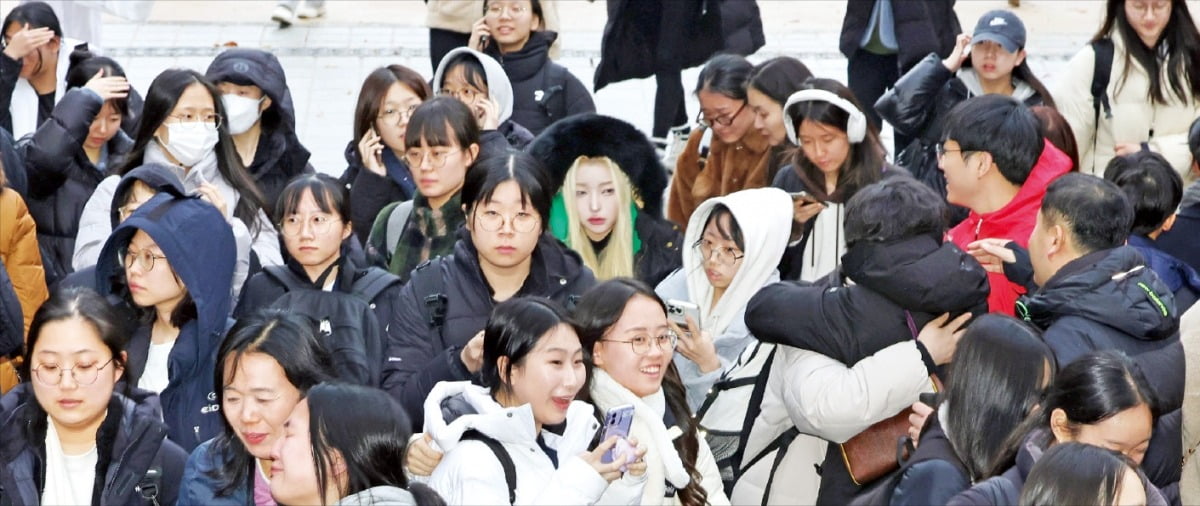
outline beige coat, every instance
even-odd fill
[[[483,17],[484,7],[484,0],[428,0],[427,7],[426,27],[434,28],[461,33],[470,33],[473,24]],[[552,0],[543,0],[541,4],[543,12],[542,29],[551,31],[558,32],[561,26],[557,9],[557,2]],[[550,52],[550,58],[555,59],[559,58],[561,47],[561,36],[552,46]]]
[[[1183,504],[1200,504],[1200,455],[1196,455],[1192,451],[1200,452],[1197,448],[1200,444],[1200,304],[1196,304],[1181,319],[1181,339],[1184,349],[1186,366],[1185,381],[1185,396],[1182,415],[1182,430],[1184,461],[1180,482],[1180,494]]]
[[[1149,78],[1143,67],[1134,63],[1126,79],[1122,82],[1126,59],[1125,42],[1119,34],[1113,33],[1114,54],[1108,94],[1112,110],[1112,119],[1105,119],[1103,111],[1097,128],[1090,89],[1093,75],[1095,54],[1091,46],[1087,46],[1071,59],[1065,73],[1059,78],[1053,97],[1059,110],[1072,127],[1079,149],[1081,172],[1102,176],[1105,166],[1114,155],[1114,144],[1147,142],[1151,150],[1163,155],[1186,180],[1191,159],[1187,143],[1187,132],[1194,119],[1200,116],[1200,102],[1192,96],[1185,104],[1172,94],[1167,105],[1148,102]]]

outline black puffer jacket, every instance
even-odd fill
[[[942,313],[985,312],[989,287],[986,273],[976,260],[950,243],[942,243],[930,236],[920,236],[887,243],[864,242],[851,247],[843,257],[841,274],[856,284],[847,287],[840,276],[829,287],[799,282],[780,282],[763,288],[748,304],[745,320],[750,332],[761,341],[814,351],[850,366],[890,345],[913,339],[905,314],[910,313],[916,330]],[[851,480],[838,446],[832,443],[820,471],[822,475],[818,504],[845,504],[862,489]]]
[[[98,457],[91,504],[108,505],[175,505],[187,453],[167,438],[167,428],[162,422],[157,396],[149,392],[133,389],[128,396],[114,393],[109,403],[107,414],[98,431],[96,439]],[[18,386],[0,401],[0,412],[3,418],[0,428],[0,504],[7,506],[40,505],[46,471],[45,441],[47,428],[47,416],[36,400],[29,383]],[[136,487],[156,484],[156,492],[153,499],[146,498]],[[147,477],[147,471],[152,468],[160,470],[157,478]]]
[[[598,91],[610,83],[653,76],[657,71],[688,68],[701,65],[719,51],[749,56],[765,44],[760,14],[755,2],[739,0],[607,0],[608,15],[601,46],[601,59],[594,76],[594,90]]]
[[[891,1],[895,26],[895,33],[898,44],[898,63],[903,72],[911,67],[927,54],[933,52],[946,57],[953,50],[956,37],[962,30],[954,9],[955,0],[928,0],[924,1]],[[839,46],[841,53],[849,59],[859,48],[865,32],[868,28],[875,1],[857,0],[847,2]]]
[[[642,242],[642,248],[635,256],[636,277],[651,286],[656,286],[672,272],[681,267],[682,263],[683,232],[677,224],[663,219],[654,219],[640,214],[634,224],[635,230]]]
[[[935,147],[941,143],[943,125],[950,110],[964,100],[984,94],[977,76],[973,68],[963,68],[956,74],[949,71],[943,64],[940,56],[931,53],[896,82],[874,105],[878,114],[898,131],[914,140],[897,155],[897,165],[905,168],[915,177],[939,192],[942,197],[946,197],[946,180],[938,165]],[[1014,80],[1014,92],[1012,96],[1028,106],[1042,105],[1046,100],[1033,87],[1022,81]],[[966,211],[959,209],[955,223],[966,217]]]
[[[104,104],[100,96],[89,90],[78,88],[67,92],[55,107],[51,117],[41,125],[33,135],[22,140],[19,147],[24,163],[29,186],[28,207],[37,225],[39,246],[41,250],[48,283],[52,284],[73,271],[72,262],[80,217],[87,201],[106,174],[105,166],[110,168],[132,148],[133,141],[119,130],[107,145],[107,157],[99,168],[90,162],[82,146],[88,135],[91,123]]]
[[[1123,246],[1091,253],[1066,264],[1035,293],[1021,298],[1017,303],[1018,315],[1043,329],[1043,339],[1051,347],[1060,368],[1091,351],[1116,350],[1124,352],[1141,368],[1156,396],[1158,412],[1163,414],[1155,424],[1155,437],[1148,450],[1143,466],[1151,480],[1160,487],[1176,482],[1180,476],[1180,428],[1163,420],[1183,406],[1185,368],[1184,353],[1178,334],[1178,317],[1172,293],[1145,263],[1141,255],[1133,247]]]
[[[515,53],[501,54],[497,45],[489,45],[485,53],[494,58],[501,64],[512,85],[513,91],[513,107],[512,120],[526,128],[536,136],[552,123],[567,116],[596,111],[595,106],[590,93],[580,80],[564,67],[550,60],[548,51],[558,36],[555,32],[537,31],[532,33],[524,47]]]
[[[277,199],[287,182],[301,173],[311,173],[315,171],[308,163],[311,154],[300,142],[295,132],[295,114],[292,98],[283,67],[274,55],[264,50],[235,48],[224,51],[215,58],[206,71],[206,77],[213,82],[230,82],[241,85],[251,84],[260,88],[273,103],[260,118],[262,131],[254,159],[246,168],[248,172],[255,180],[265,199],[265,211],[273,218]]]
[[[475,248],[468,232],[461,230],[454,254],[429,261],[414,270],[412,278],[402,291],[399,317],[391,324],[398,328],[388,334],[394,338],[387,345],[383,376],[384,388],[402,403],[415,425],[414,431],[420,431],[425,398],[437,382],[469,380],[472,376],[460,359],[461,348],[477,333],[483,329],[495,304],[491,289],[484,278]],[[595,284],[595,279],[576,254],[546,233],[541,237],[533,254],[530,272],[523,286],[515,296],[540,296],[552,299],[569,308],[584,292]],[[442,317],[434,324],[431,317],[440,313]]]

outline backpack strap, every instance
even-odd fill
[[[445,281],[442,275],[438,259],[432,259],[422,263],[414,269],[414,274],[410,280],[413,284],[414,292],[419,296],[423,296],[421,308],[428,324],[440,341],[442,329],[446,318],[448,302],[448,298],[445,292]],[[433,267],[434,270],[427,273],[423,271]]]
[[[370,267],[362,276],[355,280],[352,286],[351,291],[369,303],[383,291],[393,285],[400,283],[400,279],[387,271],[377,267]]]
[[[268,266],[263,266],[262,270],[282,284],[288,291],[303,290],[301,289],[311,288],[311,283],[307,283],[303,282],[285,266],[281,265],[270,265]]]
[[[404,228],[413,209],[413,200],[408,200],[398,203],[388,217],[385,233],[385,243],[387,254],[389,258],[394,251],[403,234]]]
[[[1107,89],[1110,82],[1114,53],[1113,41],[1109,38],[1104,38],[1091,43],[1094,53],[1094,69],[1091,87],[1091,95],[1093,99],[1093,106],[1096,120],[1098,121],[1102,108],[1106,118],[1112,118],[1110,103],[1107,94]]]
[[[768,479],[764,489],[761,504],[766,506],[768,503],[775,476],[794,439],[800,434],[798,428],[794,426],[781,434],[753,458],[746,463],[744,470],[752,467],[772,452],[776,452],[771,467],[768,472]]]
[[[460,438],[460,440],[471,440],[480,442],[484,444],[493,452],[500,463],[503,469],[508,489],[508,504],[515,504],[515,496],[517,481],[516,471],[514,463],[508,452],[499,441],[484,434],[476,430],[467,430]]]

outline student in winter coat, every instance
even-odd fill
[[[427,7],[426,25],[429,29],[429,48],[431,68],[436,68],[448,52],[459,47],[466,46],[474,47],[470,44],[471,34],[480,29],[484,0],[432,0],[426,3]],[[560,27],[557,9],[557,0],[538,0],[542,9],[541,24],[546,30],[557,32]],[[550,57],[556,60],[559,56],[561,42],[557,42],[551,47]]]
[[[1186,188],[1175,216],[1175,221],[1171,229],[1163,232],[1155,242],[1163,250],[1188,264],[1200,273],[1200,182],[1195,181],[1200,178],[1200,118],[1198,118],[1193,124],[1189,134],[1189,146],[1192,156],[1190,177],[1193,181]]]
[[[754,418],[747,419],[751,393],[760,382],[765,384],[767,374],[763,369],[773,354],[774,346],[756,341],[744,322],[745,307],[751,297],[767,284],[779,282],[778,261],[786,246],[792,211],[790,198],[778,188],[763,188],[742,191],[704,201],[693,214],[686,235],[683,267],[675,271],[657,286],[656,293],[671,305],[679,301],[697,305],[697,319],[671,314],[682,343],[673,361],[687,391],[689,408],[695,412],[699,425],[705,432],[724,480],[726,493],[732,492],[733,477],[737,475],[734,455],[740,455],[741,436],[749,430]]]
[[[575,114],[594,113],[596,109],[590,93],[583,83],[566,68],[551,61],[550,51],[559,34],[543,29],[543,3],[538,0],[484,0],[483,18],[475,24],[468,46],[496,59],[501,64],[513,87],[513,120],[536,135],[558,120]]]
[[[59,20],[51,7],[45,3],[33,1],[16,6],[6,15],[1,26],[5,43],[0,61],[0,127],[10,132],[16,140],[33,132],[50,117],[55,106],[63,97],[66,90],[65,79],[69,66],[69,57],[74,49],[87,49],[85,42],[64,37]]]
[[[781,448],[790,448],[776,467],[770,458],[762,458],[743,495],[734,493],[738,503],[763,498],[790,503],[816,501],[820,504],[844,504],[863,487],[853,482],[839,445],[879,422],[897,414],[934,386],[930,378],[954,351],[940,339],[961,328],[971,313],[983,313],[987,294],[986,273],[973,258],[940,237],[945,226],[944,205],[931,189],[908,176],[892,176],[862,189],[847,203],[845,231],[848,248],[839,271],[819,284],[784,282],[764,287],[746,305],[746,325],[759,341],[789,346],[797,349],[778,348],[762,410],[747,443],[743,463]],[[828,448],[821,463],[821,450],[805,435],[794,445],[785,435],[792,427],[821,438]],[[820,478],[807,473],[812,464],[820,464]],[[783,487],[776,493],[767,486]]]
[[[378,213],[367,237],[366,257],[369,262],[407,280],[414,268],[426,261],[452,253],[460,229],[466,220],[461,192],[467,173],[481,155],[479,128],[470,110],[458,100],[448,97],[438,97],[419,106],[413,114],[404,142],[407,150],[404,155],[407,165],[415,170],[415,192],[410,201],[389,203]]]
[[[634,405],[634,413],[629,434],[646,447],[647,479],[639,504],[652,505],[711,505],[730,504],[723,490],[721,475],[712,453],[687,405],[687,394],[672,360],[678,337],[668,323],[665,305],[649,286],[630,278],[617,278],[603,283],[586,293],[577,305],[574,315],[584,349],[592,349],[593,373],[587,398],[600,410],[606,412],[620,406]],[[610,502],[603,497],[598,503]]]
[[[1179,480],[1179,441],[1178,412],[1182,404],[1185,364],[1178,334],[1178,315],[1172,294],[1134,248],[1125,245],[1133,219],[1131,207],[1119,188],[1107,181],[1083,174],[1068,174],[1049,184],[1026,252],[1005,240],[984,240],[975,245],[986,253],[975,256],[989,271],[1003,269],[1008,277],[1032,287],[1030,294],[1018,300],[1018,315],[1042,329],[1045,342],[1052,348],[1060,368],[1095,350],[1119,350],[1129,355],[1148,376],[1162,416],[1156,425],[1155,438],[1143,467],[1156,485],[1163,486]]]
[[[410,424],[399,405],[379,389],[338,383],[323,383],[312,388],[306,397],[298,402],[285,423],[285,435],[277,441],[271,453],[271,497],[282,504],[358,506],[443,506],[447,503],[425,485],[409,482],[401,466],[410,432]]]
[[[133,143],[119,126],[129,112],[127,96],[129,85],[120,66],[109,58],[94,56],[85,51],[76,51],[72,56],[72,64],[66,79],[68,90],[53,110],[52,114],[35,132],[19,144],[29,182],[29,209],[38,225],[38,238],[47,269],[47,280],[51,285],[73,271],[72,262],[80,216],[88,199],[106,174],[131,148]]]
[[[685,225],[697,206],[710,198],[749,188],[768,186],[770,182],[771,154],[769,140],[754,128],[755,116],[748,108],[747,83],[753,67],[745,58],[735,55],[724,54],[715,56],[706,63],[700,74],[695,92],[700,103],[699,130],[689,136],[687,145],[676,161],[675,171],[668,199],[667,217],[676,224]],[[711,143],[707,155],[702,145],[707,140]]]
[[[0,303],[4,324],[0,325],[0,381],[0,393],[6,392],[20,381],[12,359],[20,353],[35,312],[48,297],[45,275],[37,245],[36,226],[20,195],[14,190],[5,186],[6,176],[0,169],[0,272],[0,293],[5,298]]]
[[[152,163],[133,169],[123,177],[114,192],[110,215],[110,228],[115,228],[141,206],[158,193],[166,193],[178,198],[191,197],[172,168],[165,165]],[[233,282],[234,294],[236,296],[245,280],[249,262],[249,235],[239,220],[227,221],[233,228],[237,253]],[[96,264],[75,271],[58,282],[57,286],[85,286],[97,291],[103,291],[103,285],[96,285]]]
[[[150,86],[132,150],[119,167],[110,168],[110,175],[101,182],[86,204],[80,219],[80,233],[76,241],[73,265],[78,269],[94,264],[101,247],[109,236],[111,207],[114,191],[121,178],[131,170],[147,163],[156,163],[171,167],[188,191],[197,192],[219,209],[225,217],[239,220],[249,234],[251,249],[260,265],[279,265],[283,264],[277,232],[265,210],[265,204],[255,182],[243,167],[228,129],[229,125],[220,92],[198,72],[185,69],[168,69],[157,76]]]
[[[568,306],[595,283],[595,278],[578,256],[547,233],[553,189],[539,161],[523,153],[515,152],[507,156],[485,159],[472,168],[463,186],[462,197],[467,224],[459,231],[453,254],[430,261],[417,268],[401,293],[401,310],[390,335],[395,336],[387,345],[383,388],[399,400],[414,420],[421,420],[426,397],[438,381],[466,381],[482,368],[482,330],[495,304],[516,296],[542,296]]]
[[[378,334],[362,327],[358,333],[342,332],[326,336],[326,345],[338,355],[332,374],[342,381],[378,386],[384,346],[400,311],[400,280],[382,269],[358,265],[348,253],[351,239],[351,226],[346,217],[349,213],[347,190],[330,175],[301,175],[282,190],[279,201],[280,225],[288,257],[285,266],[268,266],[249,280],[234,313],[238,319],[267,307],[280,307],[279,299],[286,293],[310,291],[335,292],[346,298],[361,299],[369,309]],[[288,307],[303,314],[317,307]],[[311,314],[317,318],[335,318],[339,315]],[[321,320],[327,325],[337,325],[338,321]]]
[[[499,153],[509,146],[523,150],[535,137],[529,130],[512,119],[514,108],[514,89],[502,66],[494,58],[473,49],[464,47],[450,51],[437,67],[432,81],[435,92],[439,95],[448,95],[460,100],[470,108],[482,131],[484,157]]]
[[[773,181],[787,157],[787,150],[795,146],[789,142],[786,128],[783,107],[789,97],[801,88],[804,82],[813,75],[806,65],[794,58],[786,56],[779,56],[756,65],[751,72],[746,87],[746,100],[754,115],[753,127],[766,139],[771,147],[767,176],[769,181]]]
[[[452,504],[639,504],[646,478],[645,446],[631,436],[620,449],[616,447],[619,437],[612,436],[592,447],[600,429],[593,406],[573,399],[588,384],[584,350],[571,321],[560,305],[544,299],[520,296],[497,305],[484,330],[482,387],[466,382],[439,382],[425,402],[425,426],[433,441],[447,453],[432,473],[429,484]],[[610,450],[613,458],[607,463],[601,460]]]
[[[1075,442],[1093,445],[1120,453],[1137,466],[1141,465],[1151,439],[1152,422],[1156,414],[1154,396],[1142,370],[1122,354],[1115,352],[1095,352],[1084,356],[1060,370],[1032,415],[1011,433],[997,461],[1002,463],[989,471],[990,478],[979,481],[944,504],[959,506],[983,506],[1016,504],[1033,468],[1049,448],[1066,443]],[[1158,505],[1170,504],[1139,468],[1137,474],[1145,486],[1147,498],[1145,504]]]
[[[663,219],[662,196],[667,184],[667,178],[652,143],[633,126],[616,118],[587,114],[559,121],[536,139],[525,151],[543,162],[550,173],[557,191],[551,210],[550,231],[582,257],[585,265],[600,279],[619,277],[635,277],[649,284],[655,284],[679,267],[683,239],[678,226]]]
[[[948,114],[939,149],[941,172],[945,175],[948,203],[969,208],[967,217],[948,231],[947,239],[968,252],[973,242],[988,237],[1003,238],[1027,245],[1047,183],[1072,170],[1072,162],[1063,152],[1039,135],[1038,120],[1027,107],[1008,97],[986,95],[963,102]],[[996,273],[989,273],[989,311],[1013,315],[1016,299],[1026,292],[1025,287]]]
[[[1054,97],[1060,110],[1070,123],[1080,149],[1080,169],[1088,174],[1101,175],[1111,157],[1148,149],[1162,154],[1181,175],[1186,174],[1191,161],[1187,143],[1188,128],[1200,114],[1200,34],[1184,0],[1151,3],[1107,0],[1103,24],[1090,43],[1072,58],[1062,76],[1057,79]],[[1111,64],[1102,98],[1097,102],[1091,91],[1095,83],[1096,47],[1106,41],[1112,46]]]
[[[782,279],[811,281],[821,278],[839,267],[839,260],[845,251],[843,228],[845,203],[860,189],[880,179],[887,168],[885,157],[886,151],[880,142],[877,130],[869,125],[860,107],[847,87],[833,80],[812,78],[807,81],[801,90],[791,95],[784,105],[785,125],[789,141],[800,146],[791,160],[791,170],[780,170],[771,185],[794,194],[794,223],[789,244],[780,265]]]
[[[1134,154],[1115,157],[1109,162],[1104,174],[1105,178],[1120,187],[1133,208],[1133,222],[1128,244],[1138,250],[1149,266],[1174,294],[1178,315],[1186,312],[1200,297],[1200,276],[1193,268],[1158,247],[1156,240],[1166,230],[1171,228],[1176,220],[1175,213],[1182,198],[1183,182],[1162,155],[1148,151],[1140,151]]]
[[[208,66],[204,76],[220,90],[229,130],[233,143],[246,171],[255,182],[264,200],[263,208],[269,216],[275,216],[275,207],[279,194],[287,183],[301,173],[312,173],[313,169],[309,162],[310,153],[297,138],[294,107],[283,67],[274,55],[264,50],[235,48],[222,52]]]
[[[239,319],[220,346],[215,371],[221,387],[220,410],[225,418],[224,431],[196,448],[188,459],[180,487],[179,506],[238,506],[250,503],[261,504],[270,498],[271,451],[276,443],[284,437],[286,420],[295,406],[313,386],[329,379],[333,361],[329,353],[320,343],[314,327],[303,315],[275,310],[264,310]]]
[[[348,166],[340,177],[340,182],[350,188],[351,204],[351,219],[357,240],[365,243],[371,227],[382,208],[393,202],[411,200],[417,192],[416,184],[405,159],[406,129],[417,107],[432,96],[429,85],[419,73],[407,67],[395,64],[375,69],[365,79],[358,95],[354,121],[354,136],[346,147],[345,156]]]
[[[0,171],[0,260],[3,264],[20,303],[22,335],[27,333],[35,312],[49,296],[45,279],[45,274],[38,248],[36,234],[36,224],[20,195],[14,189],[5,187],[6,176]]]
[[[1050,449],[1029,474],[1028,486],[1021,493],[1021,504],[1148,504],[1148,488],[1142,480],[1136,468],[1128,459],[1113,451],[1082,443],[1066,443]],[[1062,478],[1070,475],[1070,479]]]
[[[0,398],[0,491],[6,504],[35,506],[41,504],[175,504],[186,453],[167,438],[168,428],[162,423],[156,395],[136,388],[122,392],[120,380],[126,371],[124,316],[97,294],[87,289],[71,289],[57,292],[35,315],[24,357],[23,376],[32,379]]]
[[[160,394],[166,423],[172,440],[188,451],[217,434],[221,424],[213,381],[217,347],[230,325],[229,317],[232,307],[231,282],[236,254],[233,236],[221,214],[214,206],[197,198],[177,198],[168,194],[158,194],[142,205],[116,228],[101,253],[95,276],[103,294],[119,299],[138,313],[135,330],[130,335],[127,346],[129,383]]]
[[[1043,390],[1053,381],[1055,368],[1053,355],[1035,329],[1011,317],[1000,315],[985,315],[972,323],[963,335],[949,368],[945,391],[941,393],[936,413],[922,432],[916,451],[896,479],[889,504],[893,506],[918,506],[945,505],[949,499],[992,474],[998,458],[1009,457],[998,466],[1005,467],[1012,464],[1012,455],[1004,455],[1009,434],[1038,408]]]
[[[944,198],[946,193],[946,181],[939,167],[939,159],[936,148],[943,140],[947,113],[958,104],[973,97],[986,94],[997,94],[1010,96],[1029,106],[1054,103],[1049,93],[1027,64],[1025,51],[1026,33],[1024,24],[1013,12],[995,9],[981,16],[972,35],[959,34],[953,52],[943,60],[936,52],[929,54],[895,83],[874,105],[875,111],[897,131],[913,141],[898,154],[896,163],[933,188]],[[955,206],[952,225],[963,219],[967,212]]]

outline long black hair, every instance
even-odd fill
[[[226,368],[236,372],[241,358],[251,353],[265,354],[275,360],[282,369],[289,383],[300,391],[302,399],[313,386],[333,378],[329,374],[333,367],[329,352],[321,345],[310,321],[289,311],[270,309],[264,309],[238,320],[218,349],[216,366],[214,370],[214,391],[222,393],[220,400],[223,413],[225,411],[224,386],[233,381],[233,373],[226,375]],[[230,496],[250,480],[256,462],[224,416],[224,432],[213,439],[209,454],[220,460],[207,475],[216,482],[215,497]]]
[[[878,129],[868,121],[866,127],[866,135],[861,142],[851,143],[847,157],[841,168],[835,191],[827,194],[824,174],[804,153],[803,148],[799,146],[793,152],[792,161],[794,168],[809,192],[824,200],[840,202],[846,202],[860,189],[880,179],[886,162],[886,149],[879,138]],[[794,104],[784,112],[784,121],[791,122],[797,133],[797,142],[801,124],[805,119],[833,127],[848,133],[850,114],[832,103],[816,100]],[[862,115],[864,110],[850,89],[834,79],[811,78],[800,89],[816,89],[830,92],[852,104]]]
[[[666,305],[650,286],[641,281],[630,278],[614,278],[597,285],[584,294],[576,306],[573,314],[586,358],[591,363],[593,348],[621,317],[629,301],[638,296],[645,297],[656,302],[666,315]],[[675,364],[671,361],[664,376],[662,388],[667,404],[682,430],[682,435],[674,440],[674,446],[690,479],[688,485],[678,491],[680,502],[686,506],[701,506],[708,502],[708,494],[701,484],[702,478],[701,472],[696,468],[700,444],[708,444],[700,440],[698,422],[692,414],[686,398],[686,391]],[[581,393],[580,398],[590,402],[590,385]]]
[[[948,405],[947,418],[947,437],[973,480],[979,480],[988,473],[996,455],[1003,451],[1007,436],[1030,414],[1041,399],[1044,388],[1053,378],[1055,363],[1052,352],[1042,340],[1038,331],[1017,319],[1003,315],[989,314],[980,317],[966,330],[955,353],[944,398]]]
[[[135,134],[134,145],[122,163],[114,165],[110,173],[120,176],[143,164],[145,150],[148,144],[153,141],[157,130],[168,118],[184,91],[193,84],[201,84],[211,97],[216,115],[220,118],[218,128],[218,141],[215,147],[218,169],[221,175],[240,195],[232,213],[243,222],[251,233],[257,235],[260,225],[257,215],[265,207],[264,198],[256,183],[248,174],[237,151],[229,132],[221,92],[201,74],[191,69],[173,68],[161,72],[151,84],[146,96]]]
[[[309,432],[318,489],[323,502],[326,495],[326,484],[331,472],[334,454],[340,455],[346,469],[347,482],[346,489],[337,491],[343,498],[377,486],[393,486],[407,489],[414,497],[418,506],[438,506],[446,504],[437,493],[422,484],[409,482],[404,470],[404,458],[411,432],[408,417],[397,401],[380,389],[341,383],[322,383],[309,390],[307,397],[310,423]]]
[[[1124,70],[1118,82],[1118,89],[1125,84],[1134,60],[1144,69],[1150,81],[1147,99],[1152,103],[1165,104],[1170,94],[1187,104],[1189,98],[1200,98],[1200,36],[1185,0],[1171,0],[1171,14],[1162,34],[1154,48],[1146,47],[1125,15],[1125,0],[1107,0],[1104,21],[1098,32],[1092,38],[1093,43],[1113,36],[1114,30],[1125,42],[1125,53]],[[1168,75],[1165,83],[1162,77],[1162,70],[1165,66]]]
[[[805,81],[814,76],[808,67],[798,59],[787,56],[779,56],[763,62],[755,66],[751,72],[748,79],[747,88],[752,88],[762,93],[777,103],[780,108],[785,104],[789,96],[799,90]]]
[[[482,385],[490,389],[494,398],[498,392],[510,390],[511,372],[514,366],[521,365],[525,357],[535,348],[542,337],[559,325],[567,325],[574,329],[574,324],[564,308],[552,300],[539,297],[516,297],[501,303],[495,307],[484,329],[483,364],[480,373]],[[501,371],[498,362],[501,357],[508,358],[505,370]]]
[[[1102,505],[1116,504],[1124,476],[1138,467],[1127,458],[1118,452],[1087,444],[1071,442],[1051,447],[1034,465],[1025,482],[1018,504],[1022,506],[1073,505],[1091,504]]]
[[[1036,430],[1046,430],[1046,440],[1039,442],[1047,444],[1054,440],[1054,434],[1049,430],[1051,414],[1057,409],[1065,411],[1070,431],[1078,431],[1080,426],[1099,423],[1126,410],[1146,404],[1155,420],[1158,414],[1157,400],[1141,370],[1122,352],[1107,350],[1089,353],[1077,359],[1060,370],[1038,409],[1010,435],[991,470],[990,476],[1000,475],[1008,468],[1026,439]]]

